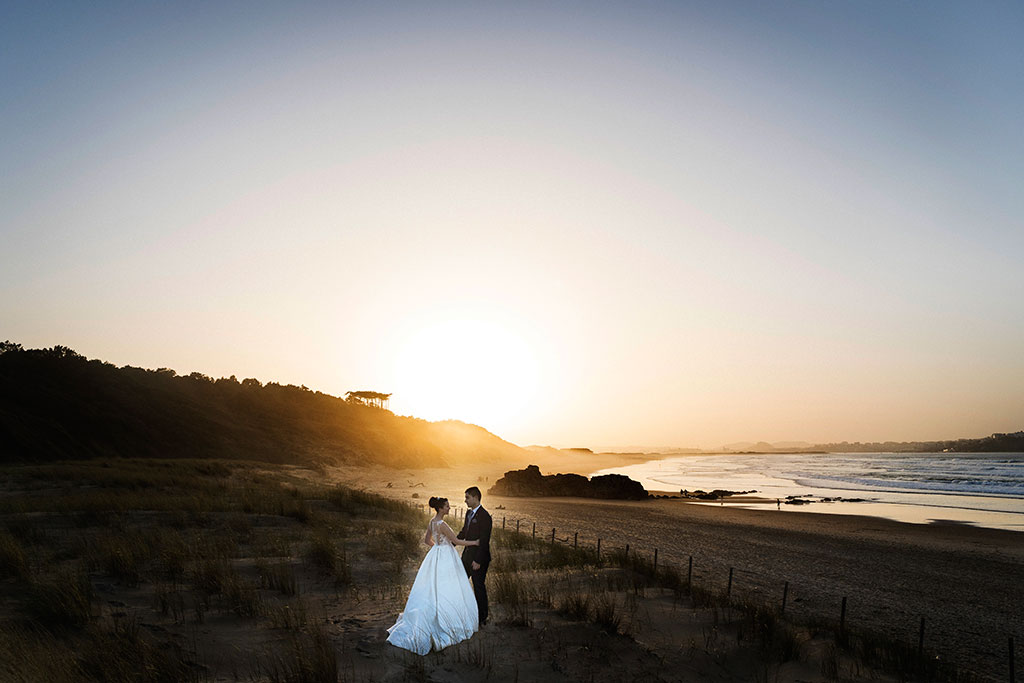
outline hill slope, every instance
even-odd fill
[[[467,462],[522,459],[522,450],[479,427],[456,421],[431,422],[353,403],[304,387],[230,378],[213,379],[197,372],[183,377],[168,369],[151,370],[87,359],[67,347],[27,350],[7,341],[0,346],[0,461],[9,462],[112,456],[137,457],[225,457],[277,462],[364,462],[406,467],[455,465]]]

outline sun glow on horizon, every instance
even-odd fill
[[[432,420],[456,419],[482,426],[492,431],[499,430],[528,412],[538,392],[540,375],[537,354],[527,341],[502,324],[493,321],[458,318],[426,324],[403,339],[394,359],[394,412]]]

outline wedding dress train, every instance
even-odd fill
[[[434,544],[427,553],[417,573],[404,610],[389,630],[388,642],[421,655],[429,653],[431,649],[439,650],[471,637],[479,628],[478,608],[471,582],[466,573],[457,550],[438,527],[445,522],[430,520],[430,531]]]

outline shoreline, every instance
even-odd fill
[[[893,521],[920,526],[955,525],[981,529],[997,529],[1012,532],[1024,532],[1024,513],[1000,511],[924,501],[879,502],[869,498],[876,494],[894,492],[853,489],[820,489],[812,493],[813,486],[795,487],[801,497],[816,499],[808,504],[785,504],[786,497],[766,495],[754,486],[739,486],[735,490],[756,490],[756,494],[742,494],[712,501],[679,498],[679,490],[669,490],[662,487],[648,487],[651,478],[631,476],[641,482],[652,496],[667,496],[675,502],[703,506],[728,507],[777,512],[821,515],[829,518],[850,517]],[[391,496],[402,489],[402,480],[419,482],[424,488],[432,487],[424,500],[433,494],[447,497],[454,508],[462,504],[464,488],[475,484],[485,493],[505,472],[536,463],[543,474],[574,473],[590,477],[614,470],[654,463],[671,458],[710,455],[705,453],[669,454],[653,459],[646,453],[577,453],[557,452],[553,454],[535,452],[528,463],[489,462],[433,468],[390,468],[380,465],[345,465],[328,467],[332,477],[340,477],[353,485]],[[955,499],[987,499],[980,496],[965,493],[950,494]],[[937,514],[946,510],[953,512],[973,512],[975,519],[964,519],[962,514]],[[999,501],[1024,501],[1010,496],[992,496]],[[394,488],[383,488],[381,482],[393,479]],[[730,482],[724,481],[722,486],[713,486],[704,490],[727,487]],[[830,496],[835,499],[828,503],[819,499]],[[907,494],[907,496],[939,494]],[[737,452],[723,455],[744,455]],[[781,503],[777,510],[777,498]]]
[[[676,485],[687,489],[756,491],[761,500],[729,498],[725,500],[753,508],[776,509],[776,500],[781,501],[781,510],[843,515],[870,516],[920,524],[947,522],[971,524],[979,527],[1024,531],[1024,499],[1020,495],[1020,487],[1009,483],[995,488],[944,489],[957,486],[921,485],[928,479],[903,479],[899,465],[891,465],[887,454],[853,454],[851,460],[836,467],[827,459],[823,460],[805,453],[777,454],[786,460],[779,466],[771,464],[773,456],[744,454],[699,457],[692,465],[690,456],[633,463],[597,470],[594,474],[622,474],[640,482],[650,493],[677,493]],[[962,457],[981,456],[986,466],[992,454],[894,454],[896,458],[924,456],[928,469],[939,464],[938,474],[956,483],[958,476],[969,482],[979,475],[977,466],[964,467]],[[1001,476],[1008,482],[1018,481],[1018,470],[1021,454],[1015,453]],[[881,471],[880,475],[854,475],[852,467],[863,467],[868,471]],[[806,504],[786,504],[789,498],[802,498]],[[952,455],[956,464],[947,466],[946,457]]]

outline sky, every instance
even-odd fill
[[[518,2],[512,3],[4,2],[0,38],[0,337],[35,349],[60,344],[115,364],[299,384],[337,396],[355,390],[385,391],[396,414],[474,422],[515,443],[608,449],[628,445],[713,448],[734,441],[851,441],[949,439],[1024,429],[1024,60],[1024,6],[1016,2]]]

